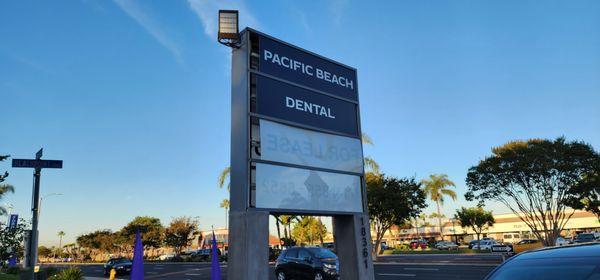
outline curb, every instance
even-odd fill
[[[502,263],[494,264],[470,263],[422,263],[400,262],[375,262],[372,264],[381,265],[410,265],[431,266],[472,266],[491,267],[495,267],[501,264]]]

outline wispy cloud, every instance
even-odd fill
[[[133,0],[114,0],[115,3],[129,16],[144,28],[155,40],[169,51],[174,56],[178,63],[183,64],[182,52],[179,46],[175,44],[161,25]]]
[[[258,29],[260,28],[260,24],[242,1],[228,1],[206,0],[188,0],[188,3],[193,12],[198,16],[203,26],[205,35],[212,39],[216,39],[217,35],[218,22],[218,9],[231,9],[239,11],[240,21],[239,25],[241,29],[246,26]]]
[[[299,22],[304,30],[307,34],[311,34],[312,33],[312,29],[307,18],[305,13],[301,11],[298,11]]]
[[[341,24],[344,10],[347,5],[348,0],[334,0],[330,2],[330,7],[333,17],[334,24],[339,25]]]
[[[0,49],[0,55],[4,55],[12,60],[37,71],[42,72],[46,74],[55,74],[55,71],[53,71],[49,68],[48,68],[32,59],[20,55],[15,53]]]

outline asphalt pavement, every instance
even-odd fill
[[[476,255],[404,255],[384,256],[375,265],[375,279],[382,280],[400,279],[423,280],[450,279],[480,280],[503,260],[499,256],[478,254]],[[145,279],[201,280],[210,279],[211,263],[146,263],[144,267]],[[106,279],[103,275],[103,264],[77,264],[83,271],[87,280],[95,280]],[[223,280],[227,274],[227,264],[221,264]],[[272,265],[270,279],[275,279]],[[120,276],[119,279],[130,279],[126,276]]]

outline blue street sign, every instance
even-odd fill
[[[18,215],[16,214],[11,214],[9,218],[8,228],[11,229],[15,229],[17,227],[18,223]]]
[[[325,95],[316,93],[309,90],[259,75],[256,75],[257,101],[256,113],[292,122],[329,130],[353,136],[358,136],[358,123],[357,104]]]
[[[63,161],[61,160],[42,160],[36,159],[38,160],[30,159],[13,159],[12,162],[12,167],[17,168],[62,168]]]
[[[259,36],[259,50],[260,54],[259,71],[279,78],[350,100],[358,101],[357,86],[357,77],[356,70],[352,68],[290,45],[288,45],[264,36]]]

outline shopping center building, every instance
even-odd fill
[[[469,228],[462,228],[459,222],[453,219],[445,219],[442,224],[442,230],[440,235],[440,229],[437,225],[437,218],[430,221],[431,226],[421,226],[417,228],[413,226],[406,226],[402,227],[394,226],[384,236],[383,240],[387,246],[395,246],[399,244],[405,244],[414,239],[440,240],[442,234],[445,240],[457,241],[461,243],[467,242],[476,238],[475,232]],[[501,214],[494,215],[495,220],[495,224],[491,227],[483,231],[482,237],[490,237],[500,241],[507,239],[507,241],[517,241],[520,239],[535,238],[528,226],[513,213]],[[570,239],[578,233],[600,231],[600,224],[597,218],[594,214],[583,211],[575,211],[573,215],[566,224],[561,235]],[[376,236],[373,232],[371,236]]]

